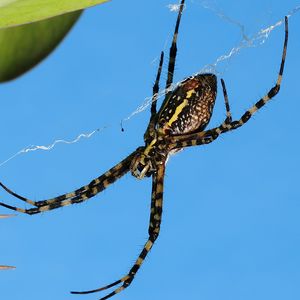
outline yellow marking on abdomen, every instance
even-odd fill
[[[178,116],[182,111],[185,106],[187,106],[188,102],[188,101],[186,98],[176,109],[173,115],[170,120],[169,120],[167,124],[170,126],[171,126],[173,122],[177,120]]]
[[[192,98],[191,97],[194,92],[195,94],[195,90],[193,89],[189,91],[187,91],[186,99]]]

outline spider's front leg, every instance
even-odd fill
[[[277,95],[279,91],[281,86],[282,76],[283,74],[286,57],[288,40],[288,18],[286,15],[285,20],[285,36],[282,55],[280,67],[278,74],[277,79],[275,86],[272,87],[266,95],[265,95],[258,101],[249,109],[245,112],[239,120],[235,121],[234,121],[228,126],[226,131],[233,130],[238,128],[242,126],[247,122],[248,122],[252,115],[260,109],[267,103],[275,96]]]
[[[148,231],[149,237],[135,263],[126,276],[125,276],[109,285],[96,289],[87,291],[79,292],[70,292],[73,294],[86,294],[98,292],[106,290],[119,284],[121,284],[121,286],[99,300],[105,300],[111,297],[125,289],[130,285],[141,266],[147,255],[150,251],[154,244],[158,236],[160,231],[161,219],[162,215],[163,195],[163,185],[165,169],[165,162],[162,162],[159,166],[157,170],[152,176],[152,188],[151,205],[150,222]]]
[[[137,153],[141,151],[141,148],[139,148],[122,161],[113,167],[105,173],[91,181],[90,183],[72,192],[61,195],[57,197],[39,201],[34,201],[17,194],[9,189],[1,182],[0,185],[9,193],[19,199],[36,207],[35,208],[27,209],[16,207],[0,202],[0,206],[2,206],[12,210],[31,215],[36,214],[69,205],[74,204],[80,203],[89,199],[101,192],[129,171],[131,162]]]
[[[182,0],[180,4],[180,6],[177,18],[174,32],[172,42],[172,44],[170,48],[169,57],[168,72],[166,84],[166,91],[170,87],[173,82],[173,79],[175,66],[177,51],[177,40],[180,23],[182,14],[184,7],[185,0]]]

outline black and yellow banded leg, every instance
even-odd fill
[[[176,57],[177,53],[177,39],[179,28],[180,22],[185,0],[182,0],[181,2],[179,11],[175,27],[175,30],[173,35],[172,44],[170,48],[169,57],[168,72],[166,84],[166,89],[168,89],[173,82],[173,78],[175,66]]]
[[[128,274],[122,278],[106,286],[96,289],[87,291],[79,292],[70,292],[73,294],[86,294],[98,292],[106,290],[120,284],[122,285],[116,289],[112,292],[100,299],[101,300],[105,300],[119,293],[125,289],[130,285],[145,259],[148,254],[152,248],[158,236],[160,231],[161,219],[162,215],[163,195],[163,183],[165,168],[165,162],[158,167],[157,173],[153,174],[152,179],[152,190],[151,205],[150,222],[148,231],[149,235],[148,239],[143,248],[138,258],[133,266],[130,270]]]
[[[280,89],[285,62],[287,49],[288,39],[288,19],[289,18],[285,17],[285,36],[282,56],[281,63],[276,83],[269,91],[269,92],[258,101],[249,109],[245,112],[239,120],[231,122],[223,132],[236,129],[244,125],[252,116],[255,113],[265,105],[269,101],[275,96],[276,96]]]
[[[217,139],[220,135],[220,133],[218,133],[213,130],[209,130],[205,131],[202,131],[201,134],[196,134],[190,135],[190,137],[185,136],[183,139],[182,136],[174,137],[172,139],[172,143],[170,144],[170,148],[173,149],[181,149],[187,147],[201,145],[208,144],[212,142]]]
[[[162,68],[163,64],[164,56],[164,52],[162,51],[161,53],[160,60],[157,73],[155,82],[153,86],[153,93],[151,101],[151,114],[149,123],[148,127],[146,131],[151,136],[145,136],[145,139],[151,138],[152,134],[154,137],[155,133],[155,128],[157,108],[157,101],[159,89],[159,85]]]
[[[224,122],[225,123],[227,124],[232,122],[232,117],[231,113],[230,108],[228,97],[227,91],[226,88],[225,82],[222,78],[221,81],[223,93],[225,103],[226,113],[226,118]]]
[[[37,207],[29,209],[25,209],[16,207],[0,202],[0,205],[12,210],[31,215],[47,211],[77,203],[85,201],[91,198],[105,189],[129,171],[131,162],[133,158],[140,149],[139,148],[122,161],[109,170],[107,172],[91,181],[88,185],[86,185],[72,192],[65,194],[59,196],[54,198],[38,201],[34,201],[19,195],[9,189],[4,185],[0,183],[3,188],[9,193],[19,199]]]
[[[159,89],[159,85],[162,68],[163,64],[164,56],[164,52],[162,51],[161,53],[159,65],[157,73],[155,82],[153,86],[153,93],[151,105],[151,114],[150,123],[155,115],[156,115],[157,109],[156,110],[157,104],[157,100]]]

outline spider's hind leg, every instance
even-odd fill
[[[147,255],[150,251],[154,244],[159,234],[160,230],[162,212],[163,196],[163,184],[165,168],[165,163],[164,163],[158,167],[157,173],[154,174],[152,178],[152,188],[151,207],[150,222],[148,231],[149,235],[148,239],[135,263],[126,276],[125,276],[109,285],[96,289],[87,291],[79,292],[70,292],[73,294],[87,294],[101,291],[106,290],[110,288],[119,284],[123,284],[104,297],[99,300],[105,300],[111,297],[125,289],[130,285],[141,266]]]

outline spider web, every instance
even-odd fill
[[[241,51],[246,48],[256,47],[265,43],[265,42],[269,37],[273,30],[280,26],[284,23],[283,18],[265,28],[260,29],[257,33],[251,36],[247,36],[245,33],[245,29],[244,25],[228,16],[219,9],[215,7],[208,1],[200,1],[201,6],[206,9],[210,10],[219,17],[225,21],[233,24],[240,28],[242,39],[240,43],[232,48],[224,54],[216,58],[214,62],[206,65],[192,75],[208,72],[218,75],[222,74],[216,68],[223,62],[233,58]],[[50,151],[60,144],[68,144],[68,145],[77,143],[85,139],[89,139],[111,126],[103,126],[87,133],[81,133],[72,139],[57,139],[47,145],[30,145],[20,150],[5,160],[0,163],[0,168],[13,159],[20,155],[40,150],[45,151]],[[150,96],[145,98],[141,105],[138,107],[126,117],[121,120],[121,128],[123,132],[123,124],[142,112],[148,108],[152,101],[152,96]],[[161,99],[169,91],[173,90],[181,81],[171,85],[170,88],[159,91],[157,100]],[[285,15],[289,18],[300,11],[300,5],[298,5]],[[167,8],[172,12],[177,12],[180,5],[177,3],[167,5]],[[190,0],[194,2],[196,1]]]
[[[208,1],[203,1],[201,4],[203,7],[211,10],[218,16],[223,19],[229,22],[234,24],[240,28],[242,36],[242,41],[236,46],[230,49],[227,53],[220,56],[212,63],[206,65],[192,75],[193,76],[200,73],[214,73],[221,76],[222,72],[218,71],[217,67],[219,64],[232,58],[239,54],[242,49],[256,47],[265,43],[272,31],[276,28],[284,24],[284,19],[279,20],[273,24],[265,28],[260,29],[257,33],[252,36],[247,36],[245,33],[245,29],[243,25],[227,16],[222,12],[208,5]],[[152,96],[148,96],[150,97],[145,98],[143,103],[127,117],[122,120],[122,123],[128,121],[137,114],[141,113],[148,108],[152,101]],[[161,99],[166,93],[174,89],[180,82],[173,83],[170,88],[159,91],[158,95],[157,100]],[[300,4],[290,11],[286,16],[289,18],[293,15],[300,11]],[[179,5],[175,4],[169,4],[167,7],[172,11],[176,11],[179,9]]]

